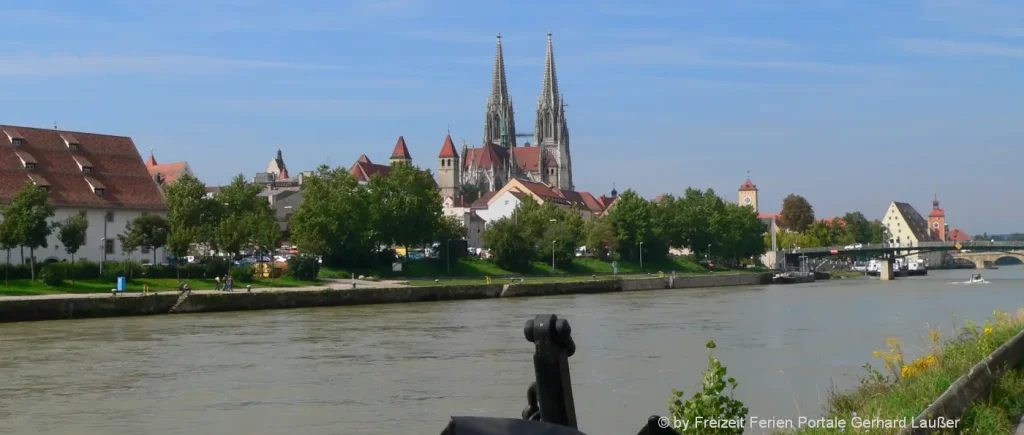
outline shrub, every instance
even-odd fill
[[[62,284],[65,278],[64,274],[65,272],[64,268],[59,262],[54,264],[50,264],[44,265],[40,272],[39,277],[45,285],[56,286]]]
[[[287,262],[288,265],[286,274],[298,280],[307,281],[315,281],[317,276],[318,262],[314,256],[306,255],[299,255],[289,259]]]
[[[704,373],[702,380],[702,391],[695,393],[691,399],[682,402],[683,391],[672,390],[673,396],[669,399],[670,405],[669,411],[673,422],[681,422],[688,427],[696,427],[697,417],[701,417],[704,421],[737,421],[746,417],[749,411],[742,402],[732,397],[732,393],[738,385],[733,377],[725,378],[727,370],[710,352],[717,346],[710,340],[706,345],[708,352],[709,367]],[[721,434],[725,435],[742,434],[744,428],[717,428],[701,427],[697,432],[707,434]],[[731,391],[727,395],[722,393],[728,385]]]
[[[243,265],[241,266],[236,266],[231,269],[231,276],[234,281],[241,283],[251,283],[255,281],[254,274],[254,267],[250,265]]]

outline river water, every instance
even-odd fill
[[[569,320],[579,350],[570,362],[580,428],[591,435],[636,433],[650,414],[665,414],[671,387],[693,393],[707,364],[704,342],[715,340],[716,354],[740,383],[735,395],[750,406],[752,416],[787,418],[819,415],[829,386],[852,387],[874,350],[883,349],[887,335],[904,340],[908,357],[920,356],[930,327],[947,332],[966,319],[982,321],[996,309],[1011,311],[1023,307],[1024,267],[1005,267],[984,272],[989,284],[951,284],[968,278],[974,270],[932,271],[930,275],[887,282],[864,279],[821,281],[814,284],[658,291],[596,295],[146,317],[0,324],[0,434],[285,434],[289,435],[439,433],[451,415],[519,416],[532,375],[532,345],[523,338],[523,323],[538,313],[554,313]]]

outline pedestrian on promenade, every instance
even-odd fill
[[[225,278],[226,286],[226,290],[230,292],[233,291],[233,277],[229,275]]]
[[[220,276],[216,276],[215,279],[215,286],[214,290],[217,291],[221,290],[222,289],[221,280]]]

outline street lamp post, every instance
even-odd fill
[[[643,241],[640,241],[639,244],[639,256],[641,272],[642,272],[643,268],[642,256],[643,250],[642,245],[643,247]]]
[[[451,276],[450,267],[450,244],[451,240],[450,237],[447,241],[446,255],[447,271],[449,277]]]
[[[709,244],[708,244],[707,257],[707,259],[710,263],[710,259],[711,247],[713,245]]]
[[[552,241],[552,263],[551,268],[553,275],[555,272],[555,244],[556,246],[557,239],[556,239]]]

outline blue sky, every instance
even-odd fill
[[[404,135],[416,164],[433,168],[449,124],[454,139],[479,146],[497,32],[501,32],[518,131],[532,131],[536,101],[541,84],[547,30],[553,31],[560,86],[566,103],[577,188],[598,193],[633,188],[645,196],[711,187],[733,202],[748,169],[761,191],[761,212],[775,212],[788,193],[804,194],[822,217],[858,210],[873,218],[881,217],[891,200],[907,201],[925,215],[936,192],[951,224],[972,233],[1023,230],[1024,207],[1017,173],[1024,156],[1021,105],[1024,95],[1024,5],[982,0],[804,0],[595,2],[396,0],[368,1],[166,0],[0,1],[0,90],[0,123],[65,129],[132,136],[144,155],[153,147],[160,162],[184,160],[209,184],[224,183],[240,171],[251,177],[282,147],[290,170],[311,169],[320,164],[349,166],[362,152],[384,163],[399,135]]]

